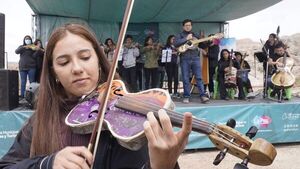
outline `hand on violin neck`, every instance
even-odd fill
[[[173,169],[175,166],[178,158],[184,149],[187,143],[189,134],[192,128],[192,113],[185,113],[182,128],[179,132],[175,133],[173,130],[170,118],[167,114],[165,110],[162,109],[158,111],[159,123],[152,112],[148,112],[147,117],[148,121],[145,122],[144,125],[145,134],[148,140],[149,155],[150,159],[150,164],[152,169]]]

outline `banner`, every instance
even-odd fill
[[[291,103],[264,103],[229,105],[212,106],[198,107],[194,106],[186,107],[180,107],[176,108],[176,112],[191,112],[196,118],[204,120],[212,124],[221,125],[225,125],[228,120],[232,118],[236,120],[236,125],[235,129],[244,135],[251,126],[256,126],[259,130],[253,141],[257,138],[263,138],[272,143],[277,143],[300,142],[300,104],[296,102]],[[33,113],[30,111],[17,112],[13,111],[11,112],[0,112],[0,158],[5,154],[13,143],[15,137],[25,121]],[[200,133],[192,132],[189,138],[189,142],[186,149],[191,149],[210,148],[214,146],[206,135]],[[177,127],[175,130],[179,130]]]

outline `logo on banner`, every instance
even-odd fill
[[[253,124],[258,127],[261,128],[268,128],[268,127],[271,123],[272,122],[272,118],[266,115],[261,115],[263,116],[255,116],[253,120]]]

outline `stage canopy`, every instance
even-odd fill
[[[167,27],[174,26],[174,23],[177,23],[176,32],[180,30],[182,20],[189,18],[195,22],[208,23],[218,23],[217,29],[212,31],[220,31],[220,23],[222,24],[227,21],[243,17],[261,10],[280,2],[282,0],[135,0],[130,23],[157,23],[161,24],[172,23],[162,27]],[[76,20],[80,20],[91,25],[98,23],[104,25],[104,29],[119,29],[119,24],[122,20],[127,1],[128,0],[26,0],[36,15],[43,17],[41,22],[47,22],[50,30],[57,26],[58,22],[64,22],[68,19]],[[162,31],[160,25],[159,26],[159,31]],[[216,25],[212,25],[211,27],[215,27]]]

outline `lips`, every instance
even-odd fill
[[[80,78],[75,80],[71,83],[78,84],[83,84],[89,79],[87,78]]]

